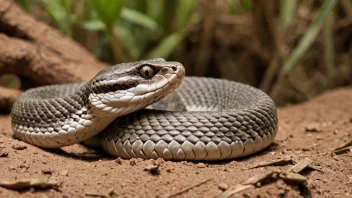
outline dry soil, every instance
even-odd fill
[[[337,155],[331,155],[333,149],[352,139],[352,90],[347,88],[328,92],[305,103],[278,109],[279,123],[279,130],[275,143],[260,153],[241,159],[224,162],[214,163],[170,162],[172,161],[134,159],[130,160],[117,159],[106,155],[101,151],[88,149],[81,145],[77,145],[53,150],[44,150],[14,139],[9,115],[0,115],[0,182],[39,178],[44,180],[61,182],[61,186],[56,189],[41,190],[36,188],[29,188],[21,190],[10,190],[0,186],[0,197],[159,197],[166,197],[181,192],[174,197],[221,197],[225,190],[245,181],[252,176],[258,175],[271,171],[286,170],[292,166],[291,164],[250,169],[245,168],[264,161],[286,157],[298,160],[308,157],[313,160],[313,165],[320,170],[310,169],[304,170],[301,174],[308,179],[306,183],[285,182],[281,180],[273,180],[235,194],[231,197],[352,197],[352,155],[348,153]],[[160,163],[159,174],[153,174],[149,171],[144,171],[147,166]]]

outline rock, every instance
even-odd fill
[[[8,157],[8,151],[4,150],[5,149],[0,149],[0,157]]]
[[[63,170],[59,172],[59,175],[64,176],[68,176],[68,170]]]
[[[17,145],[13,145],[12,148],[16,150],[23,150],[27,148],[27,146],[19,144],[15,144]]]
[[[228,185],[224,183],[220,183],[219,185],[218,183],[218,188],[223,191],[227,190],[229,187]]]
[[[307,125],[305,130],[307,131],[305,132],[321,132],[320,125],[317,123],[312,123],[308,125]]]
[[[50,169],[43,169],[40,171],[44,174],[50,174],[50,175],[54,172]]]
[[[115,163],[119,164],[120,166],[122,164],[123,160],[119,157],[118,156],[116,160],[115,158]]]
[[[154,175],[159,174],[159,165],[149,164],[151,165],[147,165],[144,169],[144,171],[148,171],[152,174]]]
[[[197,166],[199,168],[206,168],[208,166],[206,164],[202,163],[198,163]]]
[[[137,165],[136,164],[136,160],[135,159],[131,159],[130,161],[130,165],[133,166]]]

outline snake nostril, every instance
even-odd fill
[[[176,71],[178,69],[174,66],[172,67],[171,67],[173,71]]]

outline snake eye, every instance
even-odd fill
[[[152,67],[148,66],[144,66],[140,69],[140,73],[142,77],[146,78],[150,78],[154,76],[154,69]]]

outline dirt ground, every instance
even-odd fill
[[[0,197],[159,197],[223,197],[224,190],[243,182],[253,176],[262,174],[269,171],[286,170],[294,165],[270,166],[251,169],[244,169],[263,161],[287,157],[299,160],[308,157],[319,170],[314,169],[304,170],[301,174],[308,178],[306,183],[285,182],[281,180],[274,180],[256,187],[245,190],[231,196],[234,197],[352,197],[352,157],[351,153],[332,155],[330,151],[352,139],[352,89],[340,89],[328,92],[305,103],[278,109],[279,121],[279,129],[275,144],[255,155],[242,159],[216,163],[168,162],[141,159],[123,160],[104,155],[102,151],[92,151],[80,145],[76,145],[57,150],[44,150],[14,139],[12,133],[9,115],[0,115],[0,181],[11,181],[36,178],[61,182],[61,187],[54,189],[41,190],[34,188],[29,188],[22,190],[10,190],[0,186]],[[154,174],[144,169],[154,163],[160,163],[159,174]]]

